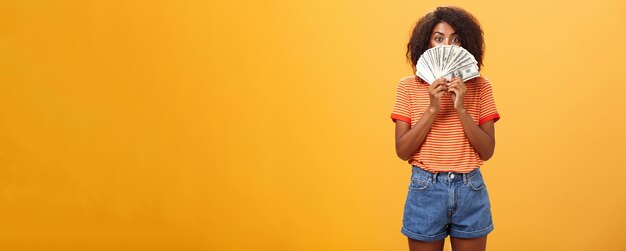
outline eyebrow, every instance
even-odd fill
[[[443,33],[436,31],[433,33],[437,34],[437,33],[441,35],[445,35]],[[458,33],[454,32],[456,33],[452,33],[451,35],[455,35]]]

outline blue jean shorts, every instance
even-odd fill
[[[403,215],[401,233],[412,239],[423,241],[433,241],[443,239],[447,236],[462,238],[476,238],[489,234],[494,228],[487,188],[479,168],[467,173],[446,172],[432,173],[413,165]]]

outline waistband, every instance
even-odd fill
[[[454,172],[443,172],[433,173],[425,170],[416,165],[412,165],[412,172],[415,172],[422,176],[431,177],[434,182],[439,181],[462,181],[466,183],[469,178],[479,173],[480,173],[480,167],[475,169],[470,172],[466,173]]]

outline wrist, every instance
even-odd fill
[[[429,106],[427,110],[432,114],[434,115],[438,113],[439,109],[431,105],[432,106]]]
[[[465,107],[461,107],[459,108],[455,108],[455,109],[458,114],[462,114],[467,112],[467,111]]]

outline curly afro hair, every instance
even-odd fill
[[[406,54],[407,60],[411,62],[414,72],[415,66],[419,58],[430,46],[430,42],[431,34],[435,26],[441,22],[445,22],[451,26],[459,36],[461,40],[461,46],[473,55],[477,61],[479,69],[483,65],[482,61],[485,47],[483,35],[483,32],[477,19],[471,14],[463,9],[456,7],[437,7],[436,9],[419,19],[414,28],[409,42],[407,45],[407,50]]]

